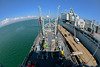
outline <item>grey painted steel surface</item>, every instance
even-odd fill
[[[76,37],[78,37],[80,41],[84,44],[85,47],[86,45],[86,49],[87,47],[92,54],[95,52],[95,51],[97,47],[97,46],[100,42],[100,41],[99,41],[95,38],[83,31],[77,28],[76,31]],[[70,24],[66,23],[62,23],[62,26],[68,30],[71,34],[74,34],[74,26]],[[99,62],[100,64],[100,46],[99,49],[98,49],[96,54],[95,55],[95,56]]]

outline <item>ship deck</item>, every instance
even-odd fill
[[[66,63],[68,67],[71,66],[73,66],[77,60],[76,61],[74,57],[73,56],[74,60],[74,63],[72,57],[70,57],[66,58],[70,53],[70,51],[66,45],[68,45],[64,43],[62,39],[63,39],[63,36],[59,33],[61,32],[59,32],[56,37],[57,37],[56,39],[55,37],[52,33],[48,33],[46,38],[46,35],[44,39],[41,33],[37,36],[37,37],[31,49],[28,57],[27,58],[25,63],[23,63],[23,65],[28,66],[30,63],[30,61],[32,66],[33,63],[37,64],[38,67],[63,67],[62,64],[63,63],[65,63],[66,66]],[[48,47],[43,47],[44,45],[48,45]],[[64,54],[62,55],[61,52],[62,50]],[[62,60],[58,59],[60,58],[64,59]],[[59,50],[60,45],[61,47]],[[40,51],[39,49],[40,47]],[[64,58],[63,56],[64,55]]]
[[[56,64],[57,60],[56,59],[52,59],[52,55],[50,54],[55,54],[56,56],[57,57],[59,55],[56,55],[58,52],[48,52],[48,60],[47,58],[46,60],[46,56],[43,54],[46,54],[47,52],[41,52],[41,56],[38,58],[36,57],[38,57],[37,53],[33,52],[31,56],[28,58],[27,63],[30,61],[33,62],[37,62],[38,63],[38,67],[56,67]],[[40,59],[39,60],[39,58],[40,58]],[[27,65],[27,64],[26,63],[26,65]]]
[[[21,67],[26,67],[24,66],[30,67],[34,66],[37,67],[35,66],[40,67],[65,67],[78,66],[82,63],[84,63],[89,66],[95,66],[97,65],[96,60],[92,57],[93,58],[89,61],[91,62],[88,62],[91,56],[92,56],[91,53],[84,47],[82,43],[77,44],[74,40],[73,36],[66,30],[62,27],[59,24],[58,26],[58,30],[59,30],[56,36],[54,33],[54,32],[49,31],[44,34],[46,35],[43,35],[40,31],[40,33],[35,40],[35,41],[30,51],[28,56],[25,58],[24,62],[23,62]],[[72,54],[74,52],[81,52],[84,54],[72,55]],[[69,47],[70,45],[71,49]],[[66,37],[65,35],[66,33]],[[79,63],[78,61],[79,59]],[[73,52],[72,51],[73,49]]]
[[[67,42],[69,43],[69,46],[71,46],[72,49],[73,49],[74,52],[82,52],[83,54],[79,55],[76,56],[78,57],[79,61],[82,63],[82,62],[85,63],[86,65],[88,65],[88,66],[97,66],[97,63],[96,60],[94,59],[94,57],[91,58],[92,54],[84,46],[81,42],[78,44],[74,41],[74,37],[65,29],[62,26],[58,25],[58,29],[61,33]],[[89,61],[90,58],[92,59]],[[67,36],[64,35],[66,34]],[[89,62],[88,61],[89,61]],[[88,63],[87,63],[88,62]]]

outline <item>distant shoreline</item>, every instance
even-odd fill
[[[15,23],[17,23],[21,21],[32,20],[34,19],[23,19],[25,20],[21,20],[13,22],[9,22],[2,25],[1,23],[0,27],[1,28],[8,25]]]

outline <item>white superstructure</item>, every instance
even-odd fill
[[[82,19],[80,19],[78,15],[74,13],[73,9],[71,8],[70,7],[70,12],[68,13],[61,13],[61,18],[62,20],[66,20],[66,22],[69,22],[69,20],[71,24],[82,29],[84,29],[85,23],[86,22]]]
[[[78,27],[82,29],[84,29],[85,23],[86,22],[82,19],[80,19],[76,22],[78,23]]]

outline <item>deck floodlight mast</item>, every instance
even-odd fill
[[[71,6],[70,10],[71,14],[72,12],[74,16],[74,23],[75,21],[74,30],[74,36],[76,39],[76,30],[75,26],[78,27],[78,24],[76,16]]]
[[[40,16],[41,18],[41,9],[39,5]]]
[[[42,34],[44,34],[44,19],[42,19],[41,9],[39,5],[39,7],[40,14],[39,21],[40,21]],[[43,24],[42,26],[42,22],[43,20]]]
[[[57,33],[57,24],[58,26],[57,22],[59,19],[59,10],[60,6],[58,6],[57,11],[57,19],[55,19],[55,36]]]
[[[74,36],[76,39],[76,29],[74,25]],[[74,21],[77,27],[76,17],[74,13]]]
[[[50,9],[49,11],[49,24],[50,22]]]
[[[59,16],[59,12],[60,4],[57,9],[57,20]]]

